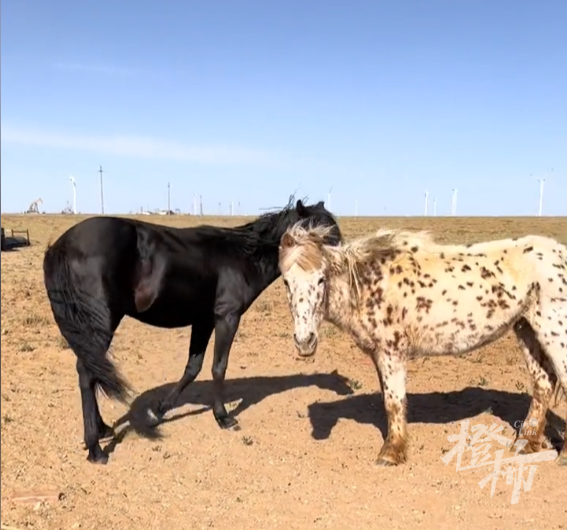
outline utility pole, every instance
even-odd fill
[[[77,212],[77,207],[76,188],[76,182],[73,176],[70,175],[69,179],[72,185],[73,197],[73,212],[76,216]]]
[[[100,177],[100,190],[101,208],[101,212],[104,216],[104,199],[103,180],[103,170],[101,165],[99,169]]]
[[[167,211],[168,216],[170,212],[171,212],[170,197],[170,184],[168,181],[168,196]]]

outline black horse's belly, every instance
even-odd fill
[[[150,308],[143,312],[132,311],[128,316],[150,325],[163,328],[175,328],[188,326],[208,316],[212,317],[212,312],[214,305],[214,292],[202,285],[168,285],[158,296]]]

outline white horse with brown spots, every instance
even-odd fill
[[[533,396],[525,425],[537,426],[534,430],[517,436],[526,440],[523,453],[538,452],[544,445],[544,432],[548,407],[554,391],[567,393],[567,247],[552,239],[535,235],[466,245],[440,245],[426,233],[395,230],[382,230],[338,247],[323,245],[326,228],[304,229],[297,225],[288,230],[281,239],[279,263],[295,325],[294,340],[299,355],[312,356],[317,347],[319,327],[323,319],[350,333],[359,347],[373,359],[381,383],[388,423],[388,435],[378,457],[378,464],[395,465],[407,461],[406,392],[406,359],[420,355],[458,354],[472,351],[497,339],[510,329],[514,331],[523,350],[533,386]],[[567,465],[567,441],[565,441],[558,460],[561,465]]]

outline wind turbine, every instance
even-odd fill
[[[331,207],[331,194],[333,187],[331,186],[328,193],[327,207],[330,211]]]
[[[74,177],[70,175],[69,179],[72,185],[73,195],[73,214],[77,214],[76,192],[76,182]]]
[[[436,216],[437,210],[437,200],[435,197],[434,199],[433,212],[433,216]]]
[[[542,216],[543,202],[543,196],[544,188],[545,178],[539,178],[537,179],[540,184],[539,206],[538,215],[540,217]],[[550,171],[551,172],[553,171],[553,167]]]
[[[427,216],[428,206],[428,197],[429,193],[426,189],[425,194],[425,198],[424,211],[424,215]]]
[[[538,216],[540,217],[542,216],[543,200],[543,196],[544,188],[545,178],[538,178],[539,184],[540,182],[539,202]]]

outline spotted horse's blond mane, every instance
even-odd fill
[[[321,268],[325,262],[332,270],[342,269],[346,271],[352,295],[356,301],[361,296],[362,268],[370,262],[378,260],[383,264],[388,260],[395,260],[397,264],[407,258],[418,249],[433,251],[439,250],[440,245],[434,241],[433,237],[429,231],[413,231],[398,229],[380,229],[375,232],[355,239],[337,246],[324,245],[324,242],[329,233],[329,227],[321,226],[310,226],[306,228],[298,223],[289,228],[282,238],[282,243],[280,247],[280,267],[282,271],[287,270],[294,264],[306,271]]]

